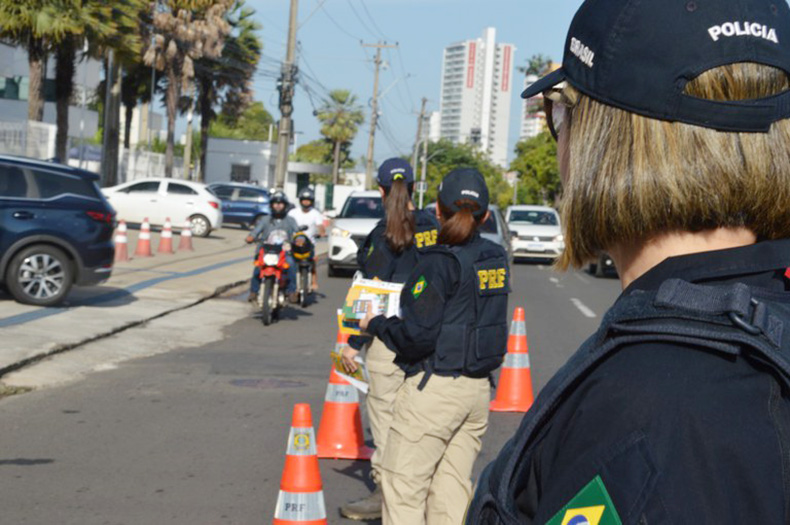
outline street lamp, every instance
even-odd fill
[[[428,161],[429,161],[437,155],[444,152],[444,148],[435,151],[429,156],[427,156],[427,147],[428,139],[423,139],[423,145],[422,166],[420,186],[419,187],[419,208],[423,210],[424,200],[424,195],[427,188],[426,178],[427,166]]]

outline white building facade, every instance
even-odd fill
[[[478,145],[493,162],[503,167],[507,165],[510,112],[513,89],[513,69],[515,46],[496,42],[496,29],[486,27],[481,38],[456,43],[444,48],[440,109],[440,136],[456,143],[470,143]]]
[[[546,122],[546,115],[544,111],[543,95],[540,94],[536,96],[522,101],[522,114],[519,139],[520,141],[529,139],[538,135],[547,129]],[[538,75],[530,74],[524,80],[524,89],[526,89],[539,79]]]

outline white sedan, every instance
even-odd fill
[[[182,228],[187,221],[191,224],[193,234],[200,237],[207,237],[212,230],[220,227],[223,219],[220,200],[201,183],[163,178],[152,178],[132,181],[101,190],[117,213],[117,219],[133,223],[142,223],[146,217],[152,225],[163,225],[168,217],[175,228]]]

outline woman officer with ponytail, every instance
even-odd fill
[[[408,162],[399,158],[385,160],[379,168],[377,179],[383,200],[385,216],[370,233],[358,253],[358,263],[364,278],[400,283],[404,283],[416,265],[422,252],[436,244],[439,224],[435,216],[431,213],[415,209],[411,199],[414,182],[413,172]],[[404,372],[393,362],[396,355],[380,341],[369,337],[352,336],[343,354],[344,365],[349,372],[353,372],[357,366],[354,359],[363,346],[367,346],[366,363],[369,374],[369,390],[366,401],[371,430],[376,450],[371,460],[371,476],[377,486],[374,492],[363,499],[349,503],[341,508],[341,513],[348,518],[360,520],[378,519],[381,515],[380,464],[386,444],[386,437],[392,418],[395,396],[404,379]]]
[[[490,376],[501,364],[506,351],[507,329],[507,299],[510,288],[507,255],[502,247],[482,238],[477,230],[488,216],[489,193],[482,175],[476,169],[456,169],[446,176],[439,190],[437,215],[441,223],[438,246],[427,251],[408,278],[401,296],[401,317],[368,317],[360,323],[367,333],[375,336],[397,355],[395,362],[405,371],[406,379],[396,396],[393,420],[389,430],[381,464],[381,485],[383,492],[383,524],[459,524],[472,493],[471,475],[474,462],[480,450],[482,436],[487,428],[490,397]]]

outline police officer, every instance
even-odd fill
[[[471,476],[473,464],[480,450],[482,436],[487,429],[490,397],[490,375],[501,363],[506,350],[509,273],[506,252],[502,247],[482,238],[477,231],[488,216],[489,193],[482,175],[472,168],[452,170],[443,181],[439,191],[437,213],[441,223],[437,247],[429,250],[416,266],[406,282],[401,297],[402,318],[378,316],[365,318],[360,325],[396,353],[396,362],[405,370],[406,380],[397,393],[393,420],[388,435],[381,466],[384,524],[459,524],[472,493]]]
[[[266,216],[259,220],[252,232],[244,240],[249,244],[258,241],[255,258],[263,243],[277,244],[289,244],[294,234],[298,231],[299,227],[294,219],[287,216],[288,199],[284,193],[278,190],[273,193],[270,198],[270,215]],[[286,271],[287,280],[286,291],[290,301],[294,303],[298,300],[296,293],[296,266],[292,255],[289,250],[285,256],[289,267]],[[256,266],[253,271],[248,301],[253,302],[257,300],[261,282],[260,275],[260,269]]]
[[[527,88],[525,98],[543,92],[548,120],[558,144],[558,158],[564,187],[562,210],[566,249],[559,265],[579,267],[602,250],[611,254],[624,290],[593,335],[544,388],[516,434],[482,475],[466,523],[518,524],[790,523],[790,282],[786,274],[790,253],[790,13],[787,2],[768,0],[642,0],[586,0],[576,14],[568,35],[563,67]]]
[[[439,224],[434,214],[423,210],[415,210],[412,200],[414,177],[412,169],[408,162],[399,158],[391,158],[382,163],[378,171],[377,180],[383,201],[385,216],[370,233],[358,252],[358,263],[364,278],[400,283],[405,282],[425,250],[436,244]],[[344,364],[349,372],[356,370],[355,357],[363,347],[367,345],[366,364],[369,374],[369,391],[366,397],[367,411],[376,451],[371,459],[371,476],[377,487],[372,494],[360,500],[349,503],[341,508],[341,514],[348,518],[360,520],[376,519],[381,517],[380,464],[386,444],[386,437],[392,418],[395,396],[404,379],[404,374],[400,367],[394,363],[395,354],[379,340],[368,337],[352,336],[349,341],[349,346],[344,349]]]

